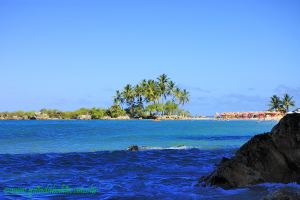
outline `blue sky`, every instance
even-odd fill
[[[154,78],[164,72],[180,86],[189,90],[191,95],[191,102],[185,107],[195,114],[210,114],[223,111],[246,111],[266,109],[270,95],[289,92],[300,106],[300,1],[282,0],[235,1],[231,0],[189,0],[185,1],[167,0],[136,1],[128,0],[124,1],[62,0],[0,0],[0,73],[1,77],[0,104],[0,111],[27,110],[38,110],[45,107],[69,110],[81,107],[108,107],[116,89],[120,89],[127,83],[135,84],[144,78]]]

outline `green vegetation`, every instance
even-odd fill
[[[292,97],[287,94],[285,94],[282,101],[282,106],[285,111],[288,112],[290,107],[294,107],[295,105],[295,101],[293,99],[293,97]]]
[[[178,108],[184,105],[189,101],[189,92],[185,89],[181,90],[173,81],[168,78],[166,74],[162,74],[155,80],[143,80],[138,84],[134,86],[127,84],[122,91],[117,90],[113,101],[115,105],[119,105],[121,108],[125,107],[125,110],[128,115],[135,118],[141,117],[152,118],[159,115],[167,115],[178,114],[186,116],[189,113]]]
[[[31,111],[29,112],[20,111],[12,112],[0,112],[0,118],[7,119],[77,119],[81,118],[92,119],[97,119],[110,118],[108,117],[114,118],[126,115],[126,112],[117,105],[113,105],[113,106],[107,109],[99,108],[81,108],[77,110],[73,111],[62,111],[55,109],[42,109],[38,112]]]
[[[33,111],[27,111],[29,112],[21,111],[17,111],[13,112],[1,112],[0,114],[0,118],[11,118],[9,119],[18,118],[22,118],[26,119],[30,118],[29,119],[33,117],[35,114],[35,112]]]
[[[121,116],[125,116],[126,114],[125,110],[124,110],[118,105],[115,104],[111,106],[106,112],[107,115],[113,118],[116,118]]]
[[[181,89],[171,80],[164,73],[155,80],[143,80],[138,84],[133,86],[130,84],[125,85],[122,91],[117,90],[113,100],[113,105],[107,109],[101,108],[83,108],[73,111],[62,111],[55,109],[42,109],[38,112],[31,111],[27,112],[23,111],[9,112],[0,112],[0,119],[97,119],[110,118],[127,117],[129,116],[133,118],[154,118],[158,116],[169,115],[190,116],[190,113],[180,108],[189,102],[189,92],[185,89]]]
[[[284,94],[283,98],[278,97],[277,95],[273,95],[270,100],[269,107],[269,111],[286,112],[284,113],[289,112],[289,108],[295,106],[295,100],[294,102],[293,97],[288,95],[289,94]]]

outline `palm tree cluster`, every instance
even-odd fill
[[[122,91],[117,90],[114,98],[114,104],[118,105],[122,108],[126,106],[125,111],[132,117],[144,117],[148,115],[153,116],[155,115],[174,114],[177,109],[178,109],[179,105],[183,105],[189,102],[189,92],[185,89],[181,89],[171,80],[170,80],[166,74],[162,74],[156,80],[148,79],[150,80],[143,79],[139,84],[132,86],[131,84],[127,84]]]
[[[293,97],[287,94],[284,94],[283,98],[278,97],[280,96],[274,95],[272,96],[270,100],[269,106],[269,110],[271,111],[284,112],[288,112],[290,107],[294,107],[295,105],[295,100],[294,102]]]

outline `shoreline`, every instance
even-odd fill
[[[158,122],[163,121],[206,121],[204,120],[211,121],[278,121],[282,118],[267,118],[263,119],[257,118],[246,118],[248,119],[242,118],[222,119],[212,118],[214,117],[208,118],[201,118],[195,117],[197,118],[190,118],[174,119],[170,118],[166,119],[150,119],[144,118],[146,119],[134,118],[112,118],[106,119],[108,118],[100,119],[59,119],[55,118],[39,119],[0,119],[0,121],[111,121],[109,120],[118,121],[131,121],[135,120],[137,121],[142,120]]]

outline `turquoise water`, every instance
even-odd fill
[[[141,146],[145,146],[148,148],[176,148],[176,146],[183,145],[188,148],[212,149],[221,148],[235,148],[240,146],[252,136],[256,134],[269,131],[273,127],[276,122],[272,121],[265,121],[263,122],[253,121],[166,121],[156,122],[148,120],[112,121],[0,121],[0,153],[22,154],[23,153],[48,153],[53,152],[57,153],[76,152],[89,152],[107,150],[124,150],[129,146],[135,144]]]
[[[267,195],[279,189],[294,191],[300,191],[300,186],[292,183],[286,184],[267,183],[243,188],[229,190],[213,187],[203,187],[198,184],[199,178],[212,172],[222,157],[232,157],[237,149],[252,136],[256,134],[269,131],[276,122],[268,121],[261,122],[253,121],[164,121],[158,122],[133,120],[131,121],[0,121],[0,199],[79,199],[112,199],[169,200],[173,199],[188,200],[200,199],[211,200],[234,200],[243,199],[260,200]],[[62,194],[42,192],[33,193],[23,192],[13,193],[5,192],[9,188],[24,188],[28,190],[39,187],[43,188],[52,187],[61,188],[62,184],[71,188],[97,188],[97,192],[93,194]],[[144,146],[146,150],[134,152],[125,151],[127,147],[133,144]]]

